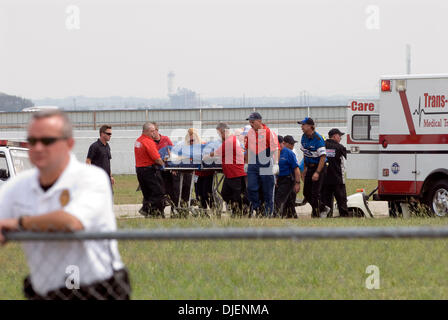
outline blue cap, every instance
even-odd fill
[[[253,114],[252,112],[246,120],[262,120],[262,115],[261,117],[260,113],[256,112],[253,112]]]
[[[311,118],[310,117],[306,117],[304,120],[296,122],[299,124],[302,124],[315,125],[314,120]]]

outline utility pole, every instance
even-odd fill
[[[406,70],[407,74],[410,74],[411,72],[411,46],[410,44],[406,44]]]
[[[307,115],[309,118],[310,114],[309,97],[309,92],[305,90],[304,90],[300,92],[300,104],[307,107]]]

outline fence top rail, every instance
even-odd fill
[[[148,106],[144,107],[128,108],[117,108],[99,107],[92,109],[86,109],[78,110],[61,108],[61,110],[67,113],[80,114],[84,113],[85,114],[117,112],[125,112],[136,113],[140,112],[153,111],[159,112],[160,111],[197,111],[197,112],[201,111],[230,110],[242,110],[253,109],[257,110],[278,109],[301,109],[336,108],[348,108],[349,105],[339,104],[337,105],[314,105],[310,106],[302,105],[283,105],[277,106],[273,105],[261,106],[238,106],[214,107],[203,107],[185,108],[163,107],[152,107]],[[14,111],[2,112],[2,115],[24,115],[31,117],[34,112]]]
[[[188,240],[249,239],[341,239],[390,238],[448,238],[448,227],[425,227],[346,227],[322,228],[318,227],[312,228],[297,227],[289,228],[175,228],[132,230],[121,230],[110,232],[103,232],[83,231],[71,233],[67,232],[4,232],[7,241],[34,241],[99,240],[117,239],[118,240]]]

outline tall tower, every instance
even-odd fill
[[[175,75],[173,71],[170,71],[167,76],[167,84],[168,96],[174,94],[174,81]]]

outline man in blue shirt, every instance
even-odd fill
[[[307,117],[302,121],[297,122],[301,124],[303,133],[301,141],[301,149],[304,153],[304,162],[305,166],[304,173],[305,178],[304,185],[304,196],[312,207],[312,218],[326,217],[331,209],[324,204],[321,198],[321,192],[326,170],[326,153],[325,142],[322,136],[315,131],[315,124],[312,118]]]
[[[283,138],[284,146],[280,152],[279,165],[279,172],[277,182],[277,187],[275,197],[276,214],[281,217],[292,218],[296,216],[295,208],[296,196],[300,189],[300,174],[299,165],[295,153],[292,151],[296,142],[292,136],[288,135]]]

